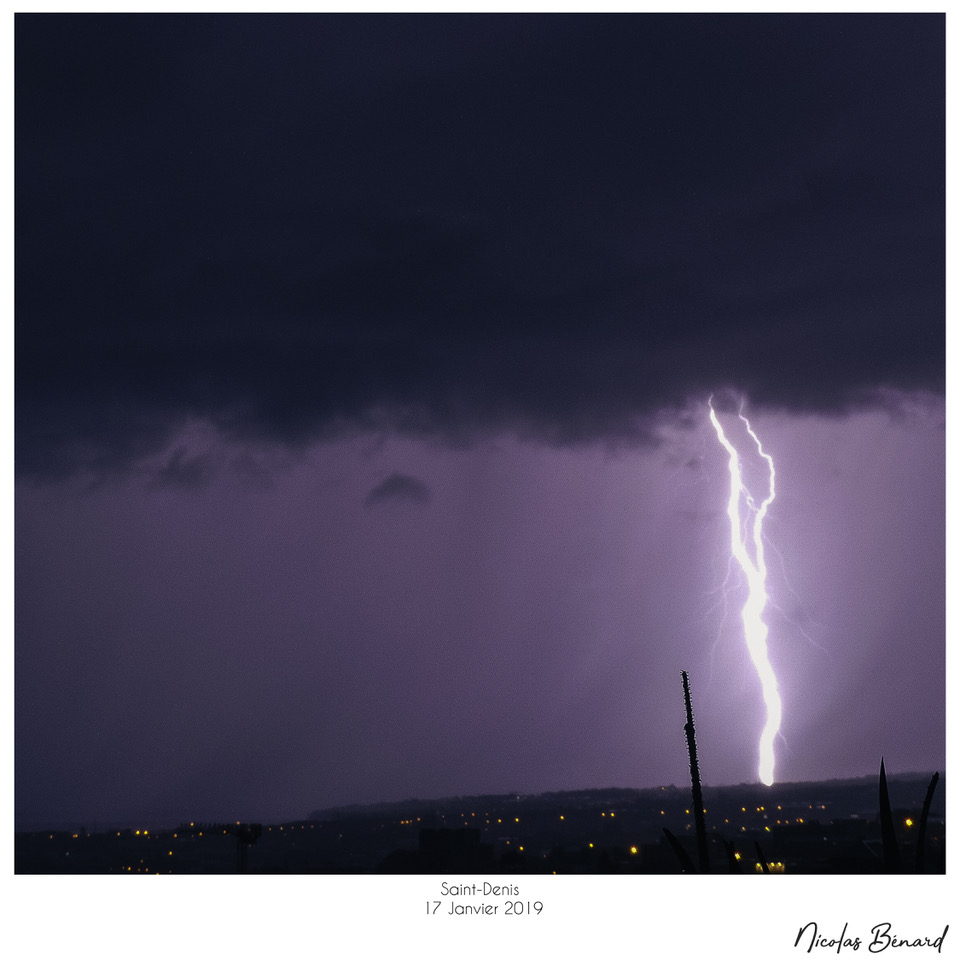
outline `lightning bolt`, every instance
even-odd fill
[[[741,409],[739,415],[760,456],[767,464],[769,476],[768,494],[759,506],[744,482],[740,457],[736,449],[726,436],[712,405],[712,396],[708,402],[711,423],[729,458],[730,492],[727,509],[731,530],[731,552],[744,574],[748,585],[748,596],[741,612],[746,644],[752,661],[759,677],[767,713],[766,721],[759,740],[759,779],[768,786],[774,782],[774,740],[779,731],[782,714],[782,706],[777,680],[768,657],[767,642],[768,628],[762,617],[768,601],[766,589],[767,570],[763,552],[762,527],[767,511],[775,496],[775,471],[772,457],[763,450],[761,443]],[[745,504],[748,516],[746,522],[741,518],[741,503]]]

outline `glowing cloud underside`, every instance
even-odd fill
[[[775,471],[772,457],[764,451],[759,439],[741,412],[739,417],[768,467],[769,477],[769,493],[759,506],[744,482],[739,454],[725,434],[710,402],[710,418],[719,440],[729,455],[730,493],[727,510],[731,528],[731,551],[747,579],[748,597],[741,614],[747,648],[760,680],[767,711],[766,722],[759,740],[759,778],[766,786],[774,783],[774,740],[779,731],[782,714],[782,705],[776,677],[768,658],[767,643],[768,628],[762,617],[767,602],[766,583],[767,568],[765,564],[762,539],[762,525],[769,506],[775,495]],[[747,515],[745,522],[741,515],[741,503],[745,504]]]

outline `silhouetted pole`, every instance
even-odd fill
[[[688,748],[692,786],[693,802],[697,837],[698,854],[701,874],[709,872],[709,853],[705,825],[703,801],[695,738],[694,724],[687,671],[682,671],[682,676],[686,713],[686,722],[684,727]]]
[[[236,838],[236,865],[238,873],[245,873],[247,868],[247,856],[249,846],[255,843],[262,833],[262,824],[257,823],[253,824],[239,822],[222,824],[200,823],[192,822],[188,824],[182,823],[177,832],[188,833],[196,833],[202,836],[204,830],[214,834],[230,835]]]

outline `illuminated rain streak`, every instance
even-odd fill
[[[767,602],[766,585],[766,569],[762,540],[762,526],[767,510],[775,495],[775,472],[772,457],[764,451],[759,439],[741,412],[739,416],[750,436],[756,444],[759,455],[767,462],[769,473],[769,493],[759,507],[743,481],[739,454],[727,438],[713,408],[712,399],[709,403],[711,421],[719,439],[729,455],[730,493],[727,511],[731,527],[731,549],[747,580],[748,597],[741,613],[747,647],[760,680],[768,716],[759,741],[759,779],[768,786],[774,782],[774,757],[773,744],[780,727],[782,706],[776,677],[768,658],[767,641],[768,629],[762,617]],[[741,500],[752,514],[752,523],[745,526],[741,519]],[[753,542],[753,560],[748,549],[748,540]]]

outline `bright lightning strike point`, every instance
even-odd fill
[[[775,471],[772,457],[764,451],[759,439],[741,409],[739,417],[756,446],[760,457],[767,463],[769,478],[768,494],[759,506],[744,482],[740,455],[725,434],[713,408],[712,396],[708,402],[711,422],[729,458],[730,490],[727,511],[731,528],[731,551],[747,580],[748,596],[741,613],[747,648],[760,680],[767,716],[759,741],[759,778],[766,786],[774,783],[774,740],[779,731],[782,714],[782,705],[776,677],[768,658],[767,643],[768,628],[762,617],[767,603],[766,580],[767,571],[763,552],[762,527],[768,508],[775,495]],[[741,503],[746,505],[747,515],[746,523],[741,517]]]

